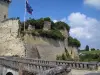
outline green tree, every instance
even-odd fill
[[[75,38],[72,38],[70,35],[68,38],[68,45],[79,47],[81,46],[81,45],[80,41]]]
[[[54,28],[62,30],[64,30],[64,26],[69,32],[70,28],[69,25],[64,22],[60,21],[58,21],[57,23],[56,21]]]
[[[51,22],[51,19],[48,17],[47,17],[43,19],[45,20],[43,21],[47,21]]]
[[[89,51],[89,47],[90,46],[86,45],[85,50],[88,51]]]
[[[62,56],[62,60],[66,60],[66,57],[63,52]]]
[[[95,51],[95,48],[91,48],[91,51]]]
[[[38,29],[43,29],[44,24],[44,20],[45,19],[41,18],[37,20],[36,19],[36,23],[35,28]]]

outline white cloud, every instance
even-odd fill
[[[83,14],[79,12],[75,12],[77,13],[72,13],[67,17],[69,18],[63,18],[59,20],[55,20],[56,22],[59,21],[63,21],[69,24],[71,28],[70,31],[70,35],[76,38],[81,41],[82,47],[83,48],[87,45],[88,45],[93,48],[93,47],[96,48],[100,48],[100,21],[94,18],[89,17],[84,14]]]
[[[66,22],[67,20],[68,19],[64,18],[60,20],[63,22]]]
[[[59,20],[54,19],[56,20],[53,20],[54,24],[55,23],[58,21],[66,22],[68,20],[65,18],[63,18]]]
[[[58,22],[56,21],[58,20],[53,20],[54,23]]]
[[[95,38],[100,38],[100,35],[98,35],[99,33],[100,25],[100,21],[99,21],[96,19],[88,17],[85,15],[78,12],[76,13],[71,13],[68,18],[69,25],[71,25],[71,27],[70,34],[76,37],[81,38],[87,39],[91,39],[97,37]]]
[[[81,38],[87,38],[89,39],[93,36],[91,34],[87,33],[87,31],[84,32],[84,28],[80,27],[75,27],[77,28],[73,28],[70,30],[70,34],[76,37]]]
[[[94,7],[98,9],[100,9],[100,0],[84,0],[84,4]]]

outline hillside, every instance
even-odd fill
[[[100,61],[100,50],[96,50],[94,51],[80,51],[80,61]]]
[[[97,50],[93,51],[80,51],[80,53],[85,54],[100,54],[100,50]]]

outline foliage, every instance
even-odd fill
[[[80,51],[80,53],[85,54],[100,54],[100,50],[97,50],[93,51]]]
[[[65,52],[61,55],[57,55],[56,58],[56,60],[64,60],[69,61],[73,60],[69,54],[66,48],[65,47]]]
[[[32,32],[28,31],[30,33],[32,33],[32,35],[39,35],[45,37],[52,38],[58,40],[56,39],[64,40],[65,37],[64,36],[60,31],[61,30],[65,30],[65,27],[69,32],[70,28],[69,25],[64,22],[59,21],[55,23],[48,17],[44,18],[36,19],[31,19],[31,18],[26,21],[25,24],[25,30],[27,30],[29,25],[32,25],[30,26],[35,27],[35,30],[32,30]],[[68,40],[69,44],[69,45],[79,47],[81,46],[80,42],[75,38],[69,37],[69,42]],[[50,21],[51,23],[51,30],[46,31],[44,30],[43,29],[44,25],[44,21]],[[20,22],[20,33],[24,33],[22,34],[26,33],[24,31],[24,22]]]
[[[59,21],[54,24],[52,26],[53,29],[57,29],[64,30],[65,27],[69,32],[70,28],[71,27],[67,26],[69,25],[64,22]]]
[[[91,48],[91,51],[95,51],[95,48]]]
[[[51,38],[56,40],[60,39],[58,40],[64,40],[65,37],[62,35],[60,31],[54,30],[50,30],[48,31],[40,29],[38,30],[27,31],[27,33],[30,33],[34,36],[39,36],[39,35],[43,37]]]
[[[81,45],[80,40],[79,42],[76,38],[72,38],[71,36],[69,36],[68,41],[68,45],[78,47],[82,46]]]
[[[35,29],[43,29],[44,21],[44,20],[45,19],[41,18],[37,20],[36,21]]]
[[[43,21],[47,21],[51,22],[51,19],[48,17],[47,17],[43,19],[45,20]]]
[[[84,62],[95,61],[100,61],[100,54],[86,54],[78,56],[80,57],[80,61],[86,61]]]
[[[100,51],[98,50],[94,50],[96,51],[85,51],[81,52],[80,56],[79,54],[80,60],[81,61],[100,61]]]
[[[89,51],[89,47],[90,46],[86,45],[85,50],[88,51]]]

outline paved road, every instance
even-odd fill
[[[72,70],[70,74],[68,75],[100,75],[100,71],[93,71],[81,70]]]

